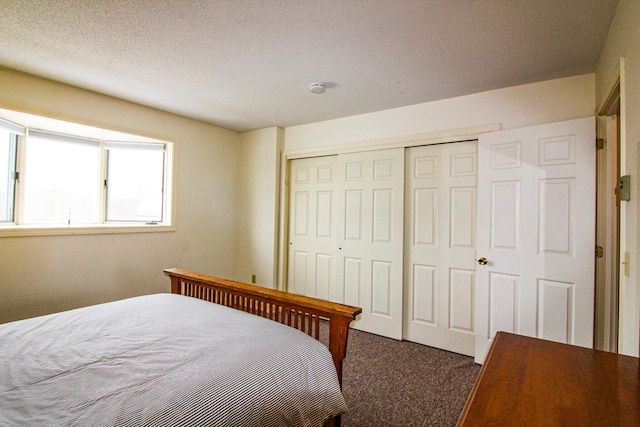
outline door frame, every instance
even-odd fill
[[[291,161],[297,159],[385,149],[419,146],[478,139],[480,135],[485,133],[499,131],[501,126],[497,123],[483,125],[396,137],[356,142],[314,149],[284,150],[281,155],[280,170],[280,212],[278,224],[279,229],[278,233],[277,252],[278,263],[276,285],[277,289],[287,291],[288,258],[289,256],[288,249],[289,211],[290,181]]]
[[[596,289],[594,337],[594,348],[617,353],[624,330],[624,322],[621,318],[620,296],[621,284],[625,277],[624,264],[621,260],[621,254],[624,247],[625,225],[622,206],[617,193],[611,194],[614,190],[609,187],[603,190],[605,202],[616,199],[615,217],[602,225],[600,214],[597,217],[596,230],[596,236],[604,235],[604,242],[612,242],[616,247],[604,246],[604,258],[612,261],[601,263],[605,270],[599,273],[596,269]],[[616,114],[616,147],[609,151],[616,151],[613,159],[607,158],[607,167],[611,166],[618,178],[622,175],[624,152],[623,136],[624,110],[622,95],[622,91],[624,68],[624,58],[620,58],[608,83],[604,98],[596,111],[596,116],[606,118]],[[607,128],[601,129],[598,125],[597,132],[597,138],[606,138]],[[601,201],[597,200],[597,213],[601,210],[600,205]],[[601,194],[601,189],[596,188],[596,194]],[[597,124],[601,123],[599,118]],[[596,185],[600,185],[599,180]]]

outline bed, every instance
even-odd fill
[[[362,311],[357,308],[176,269],[164,271],[171,280],[171,293],[142,296],[0,325],[0,425],[139,425],[304,426],[340,425],[340,415],[347,410],[341,391],[342,362],[345,357],[349,323]],[[328,347],[318,340],[325,329],[329,332]]]

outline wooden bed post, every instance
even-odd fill
[[[171,283],[171,292],[174,294],[181,294],[180,287],[180,279],[176,276],[174,276],[170,275]]]
[[[344,317],[335,317],[330,320],[330,335],[329,350],[333,357],[334,362],[340,385],[342,386],[342,366],[343,360],[346,356],[346,349],[349,329],[349,325],[352,320]]]

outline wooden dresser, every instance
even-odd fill
[[[491,348],[458,421],[459,426],[640,426],[640,359],[621,355],[500,332],[496,336]]]

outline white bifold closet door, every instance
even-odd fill
[[[363,313],[351,326],[358,329],[397,339],[402,339],[403,210],[404,148],[295,160],[291,162],[290,185],[288,291],[363,307]]]
[[[344,303],[362,307],[364,314],[352,325],[357,329],[397,339],[402,339],[402,317],[403,307],[402,294],[403,258],[404,148],[339,155],[339,170],[343,179],[338,208],[338,287],[344,289]]]
[[[299,294],[336,301],[342,301],[342,292],[336,288],[337,230],[337,214],[336,195],[338,191],[337,156],[328,156],[295,160],[291,162],[290,177],[290,196],[288,281],[288,291]]]
[[[474,324],[474,310],[476,221],[477,141],[471,141],[409,148],[406,153],[405,228],[405,286],[404,339],[466,355],[473,356],[475,347]]]

